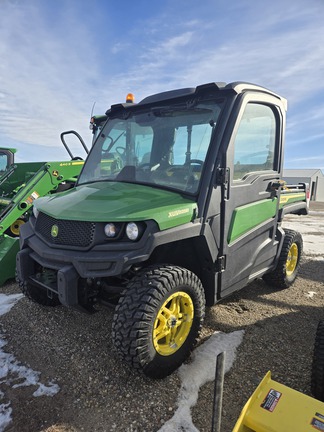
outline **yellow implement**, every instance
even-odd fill
[[[232,432],[309,432],[324,431],[324,403],[272,380],[270,370],[265,376],[244,407],[236,424]]]

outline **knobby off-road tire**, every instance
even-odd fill
[[[300,233],[285,228],[285,235],[282,248],[277,266],[276,266],[275,270],[263,276],[264,281],[268,284],[279,289],[289,288],[296,279],[298,273],[303,247],[303,242]]]
[[[203,321],[205,313],[205,296],[201,282],[195,274],[183,268],[170,265],[159,265],[150,267],[134,278],[123,292],[115,310],[112,328],[112,339],[117,350],[123,359],[134,368],[139,369],[147,376],[153,378],[162,378],[170,374],[180,366],[189,355],[197,340]]]
[[[317,328],[314,347],[312,368],[311,381],[311,390],[314,397],[319,400],[324,401],[324,321],[320,321]]]
[[[52,298],[49,298],[45,289],[41,289],[34,286],[28,282],[26,281],[22,281],[17,278],[17,281],[20,288],[23,294],[28,298],[34,302],[44,306],[49,306],[54,307],[60,305],[60,302],[58,297],[54,292]]]

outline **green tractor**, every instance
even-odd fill
[[[79,174],[84,162],[80,157],[74,157],[65,140],[66,135],[73,134],[78,137],[86,153],[88,153],[88,149],[79,134],[74,131],[62,132],[61,137],[63,144],[71,158],[71,161],[49,162],[38,162],[16,163],[14,160],[16,149],[0,147],[0,270],[0,286],[9,279],[15,277],[16,255],[19,249],[19,234],[21,226],[29,219],[34,201],[42,196],[59,192],[73,187]]]
[[[172,373],[188,356],[196,341],[205,316],[205,306],[211,306],[259,277],[281,289],[290,286],[296,278],[302,251],[302,237],[295,231],[282,229],[281,223],[286,213],[308,214],[309,191],[305,184],[287,186],[282,180],[285,123],[287,103],[285,99],[260,86],[240,82],[231,84],[213,83],[151,95],[138,103],[122,103],[111,106],[95,133],[95,141],[74,187],[64,193],[38,199],[34,206],[34,213],[20,229],[21,249],[17,255],[17,275],[22,292],[33,301],[49,306],[63,305],[89,313],[95,312],[97,303],[115,307],[112,330],[112,338],[117,351],[126,362],[151,377],[160,378]]]

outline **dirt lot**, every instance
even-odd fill
[[[90,316],[60,307],[53,309],[45,308],[22,298],[9,313],[1,316],[0,331],[7,343],[4,350],[13,354],[18,362],[40,372],[40,380],[44,383],[54,382],[59,385],[60,391],[52,397],[45,396],[33,397],[34,386],[14,388],[14,376],[1,381],[0,389],[4,394],[2,403],[11,401],[12,421],[5,432],[76,431],[96,432],[103,431],[155,432],[172,416],[176,408],[181,379],[176,373],[164,380],[152,381],[129,369],[120,361],[112,347],[110,333],[113,311],[102,308],[97,314]],[[225,377],[222,425],[222,432],[230,432],[244,404],[267,371],[271,370],[273,379],[304,393],[310,394],[310,373],[315,332],[319,320],[324,318],[324,249],[321,254],[303,257],[300,276],[291,289],[277,291],[258,281],[208,310],[201,342],[215,331],[231,332],[244,329],[244,339],[238,349],[235,363]],[[201,388],[198,401],[192,412],[193,422],[200,432],[211,431],[213,383],[208,383]],[[16,283],[8,283],[1,289],[2,293],[11,294],[19,292]],[[324,205],[312,206],[311,218],[318,213],[324,219]],[[324,235],[320,228],[317,233],[318,239]]]

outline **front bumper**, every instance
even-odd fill
[[[55,292],[63,305],[75,308],[84,311],[88,309],[86,287],[89,280],[97,280],[124,275],[132,266],[148,261],[154,250],[159,246],[199,236],[201,231],[201,222],[197,220],[161,232],[154,221],[146,221],[147,228],[138,242],[109,242],[94,246],[88,250],[70,249],[55,245],[50,245],[43,239],[35,234],[33,216],[28,222],[21,227],[20,234],[20,251],[17,255],[17,276],[20,281],[30,283],[40,289],[46,289],[50,298]],[[46,272],[41,271],[46,268]]]
[[[48,290],[50,296],[52,291],[57,294],[61,303],[66,306],[80,308],[79,287],[81,280],[105,278],[122,275],[127,272],[132,265],[146,261],[149,257],[154,247],[154,237],[151,230],[157,230],[155,224],[147,230],[152,234],[142,237],[139,242],[133,243],[120,242],[112,244],[108,242],[103,245],[94,246],[91,250],[83,251],[64,249],[60,247],[51,247],[35,234],[32,224],[28,221],[20,230],[20,243],[21,249],[16,258],[17,270],[17,276],[20,281],[28,281],[39,288]],[[40,267],[47,270],[51,277],[43,278],[39,271]]]

